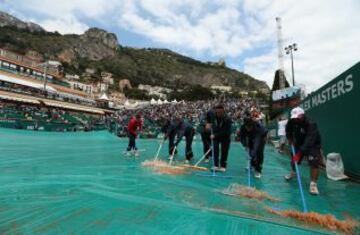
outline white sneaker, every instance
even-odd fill
[[[125,156],[127,156],[127,157],[131,156],[131,151],[126,151]]]
[[[188,165],[190,164],[190,161],[189,160],[185,160],[185,163],[183,164]]]
[[[260,172],[255,171],[254,177],[258,179],[260,179],[262,175],[261,174]]]
[[[205,163],[209,163],[210,160],[207,158],[205,159]]]
[[[219,169],[219,167],[214,166],[210,169],[213,171],[218,171]]]
[[[284,176],[285,180],[290,180],[296,176],[295,172],[290,172],[289,174]]]
[[[138,151],[134,151],[134,155],[135,157],[139,157],[140,156]]]
[[[309,190],[312,195],[317,195],[319,194],[319,190],[318,190],[316,182],[311,182],[310,185]]]
[[[226,168],[222,167],[221,167],[217,169],[219,170],[217,171],[222,172],[226,172]]]

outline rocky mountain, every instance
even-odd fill
[[[29,51],[41,54],[45,58],[59,60],[64,64],[65,72],[72,73],[83,74],[86,68],[92,68],[96,70],[98,75],[103,71],[113,73],[116,85],[118,80],[123,79],[129,79],[133,85],[139,84],[160,85],[172,88],[178,88],[190,85],[200,85],[204,87],[209,87],[212,85],[219,85],[232,86],[234,90],[250,90],[269,89],[265,82],[259,81],[248,75],[232,69],[228,68],[222,64],[204,63],[194,59],[187,57],[166,49],[145,48],[141,49],[126,47],[119,45],[116,35],[97,28],[91,28],[81,35],[70,34],[64,35],[43,30],[40,26],[30,23],[23,22],[5,13],[0,13],[0,47],[21,53],[26,55]]]
[[[45,31],[42,27],[34,23],[30,22],[24,22],[4,12],[0,11],[0,27],[8,26],[12,26],[21,29],[26,29],[30,31],[31,32],[41,32]]]

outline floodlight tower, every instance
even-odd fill
[[[281,23],[281,19],[280,17],[276,17],[277,29],[277,34],[278,52],[278,67],[280,82],[279,80],[280,89],[284,89],[285,87],[284,68],[284,62],[283,47],[282,28]]]

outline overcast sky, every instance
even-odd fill
[[[58,31],[62,33],[82,33],[90,27],[96,26],[117,34],[120,44],[125,46],[142,47],[156,47],[167,48],[203,61],[216,61],[224,57],[228,66],[252,75],[256,78],[267,82],[271,86],[277,65],[276,15],[282,18],[284,46],[296,41],[299,49],[295,54],[295,77],[298,82],[305,85],[308,92],[317,89],[360,60],[360,0],[304,0],[300,1],[292,0],[60,0],[0,0],[0,10],[7,12],[25,21],[32,21],[39,24],[49,31]],[[290,58],[285,55],[285,72],[289,81],[291,77]]]

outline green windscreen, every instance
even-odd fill
[[[138,158],[124,156],[123,152],[127,145],[127,139],[120,139],[106,132],[58,133],[0,129],[0,234],[247,234],[326,234],[331,232],[314,227],[310,227],[292,219],[279,217],[268,212],[263,208],[268,207],[279,210],[292,209],[301,210],[301,202],[296,180],[289,182],[284,182],[283,177],[289,170],[289,158],[283,155],[279,155],[273,147],[266,145],[263,175],[261,180],[252,179],[254,186],[282,200],[279,202],[261,202],[244,198],[236,198],[223,195],[219,191],[227,187],[232,183],[247,184],[247,177],[245,169],[247,162],[246,153],[239,143],[232,142],[230,149],[228,167],[226,174],[234,178],[228,179],[199,176],[200,171],[182,175],[159,175],[140,165],[142,161],[153,158],[158,147],[159,140],[143,139],[136,141],[140,150],[144,150]],[[360,186],[350,182],[336,182],[327,180],[322,171],[319,183],[320,196],[311,196],[308,192],[308,168],[305,163],[301,168],[306,199],[310,210],[322,213],[331,213],[340,218],[349,215],[356,219],[360,220]],[[202,156],[202,145],[200,140],[195,140],[193,145],[196,161]],[[184,143],[181,143],[176,161],[184,160]],[[167,147],[166,144],[159,155],[163,160],[167,159]]]

